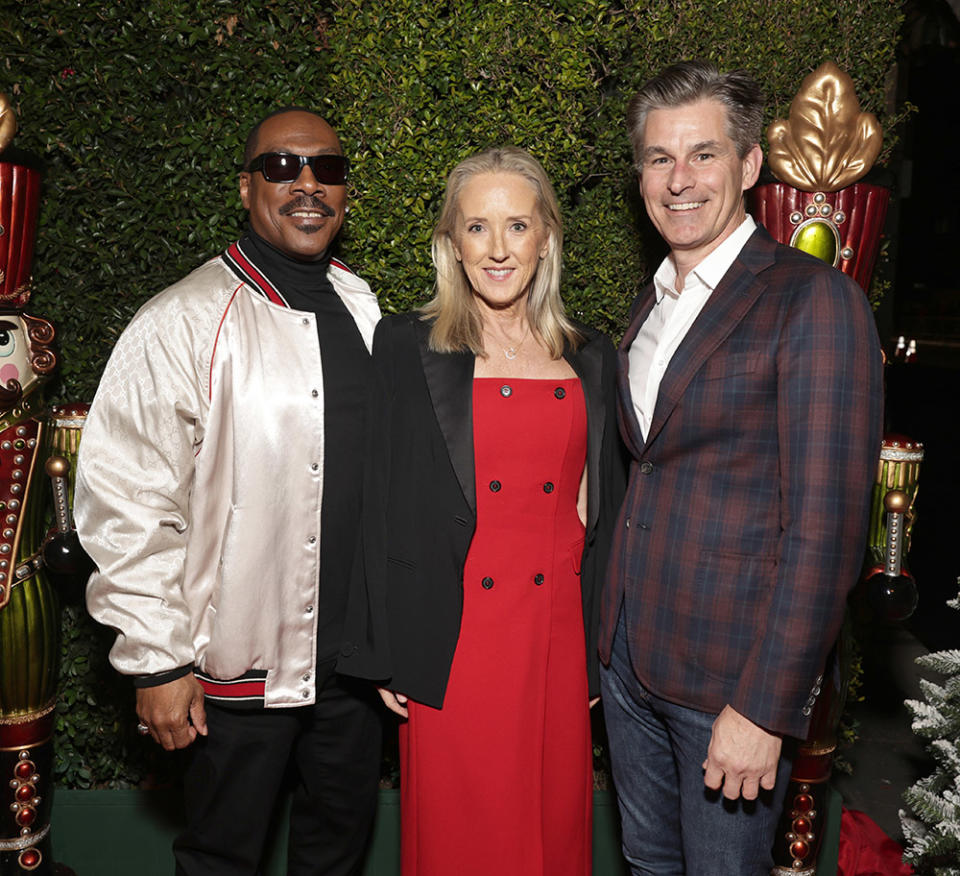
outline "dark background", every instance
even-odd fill
[[[926,456],[921,471],[910,565],[918,584],[920,602],[907,627],[932,651],[960,644],[960,615],[943,605],[948,598],[957,597],[960,554],[958,503],[960,488],[957,447],[960,423],[960,163],[957,152],[960,141],[960,22],[948,2],[909,2],[898,66],[898,95],[917,107],[902,135],[897,160],[900,170],[891,214],[896,226],[891,253],[895,268],[892,287],[878,311],[878,324],[888,355],[893,352],[898,335],[917,340],[917,361],[905,365],[893,363],[887,369],[887,428],[923,442]]]

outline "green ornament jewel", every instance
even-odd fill
[[[832,222],[817,218],[808,220],[797,227],[794,231],[790,241],[791,246],[808,253],[835,267],[839,264],[841,244],[838,231]]]

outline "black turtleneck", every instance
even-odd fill
[[[370,358],[356,324],[328,279],[329,255],[312,262],[297,261],[284,254],[250,230],[241,241],[241,246],[255,264],[270,280],[293,309],[315,314],[321,355],[324,401],[324,474],[321,517],[321,546],[317,642],[318,662],[334,659],[339,650],[351,571],[359,528],[359,519],[364,410]],[[292,526],[301,509],[289,508]]]

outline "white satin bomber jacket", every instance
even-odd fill
[[[145,303],[118,340],[92,405],[79,452],[75,500],[76,525],[84,547],[98,567],[88,583],[87,604],[92,616],[118,633],[109,657],[116,670],[133,676],[163,673],[192,663],[207,691],[274,708],[314,703],[324,446],[324,410],[322,366],[314,314],[290,309],[235,245]],[[354,319],[369,351],[380,309],[367,284],[334,259],[327,276]]]

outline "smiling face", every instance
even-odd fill
[[[20,402],[22,396],[27,396],[39,379],[31,365],[31,354],[27,331],[22,317],[12,314],[4,314],[0,319],[0,411],[5,412]]]
[[[640,187],[648,215],[670,248],[681,274],[698,264],[738,227],[745,217],[742,193],[756,182],[762,161],[761,149],[755,144],[742,159],[727,131],[727,110],[720,102],[708,99],[675,107],[650,110],[646,118],[640,162]]]
[[[309,166],[304,166],[296,180],[288,183],[268,182],[261,172],[242,172],[239,179],[241,200],[249,211],[251,227],[255,232],[284,253],[299,260],[310,261],[323,255],[342,225],[346,202],[346,185],[325,185],[318,182]],[[255,155],[271,152],[283,152],[307,156],[326,154],[342,154],[338,136],[327,123],[312,113],[296,110],[268,118],[262,124],[258,133]]]
[[[453,237],[454,250],[474,294],[483,305],[499,311],[524,303],[540,261],[548,253],[549,235],[540,214],[537,191],[522,175],[509,172],[478,173],[468,179],[460,191],[458,201],[457,222]]]

